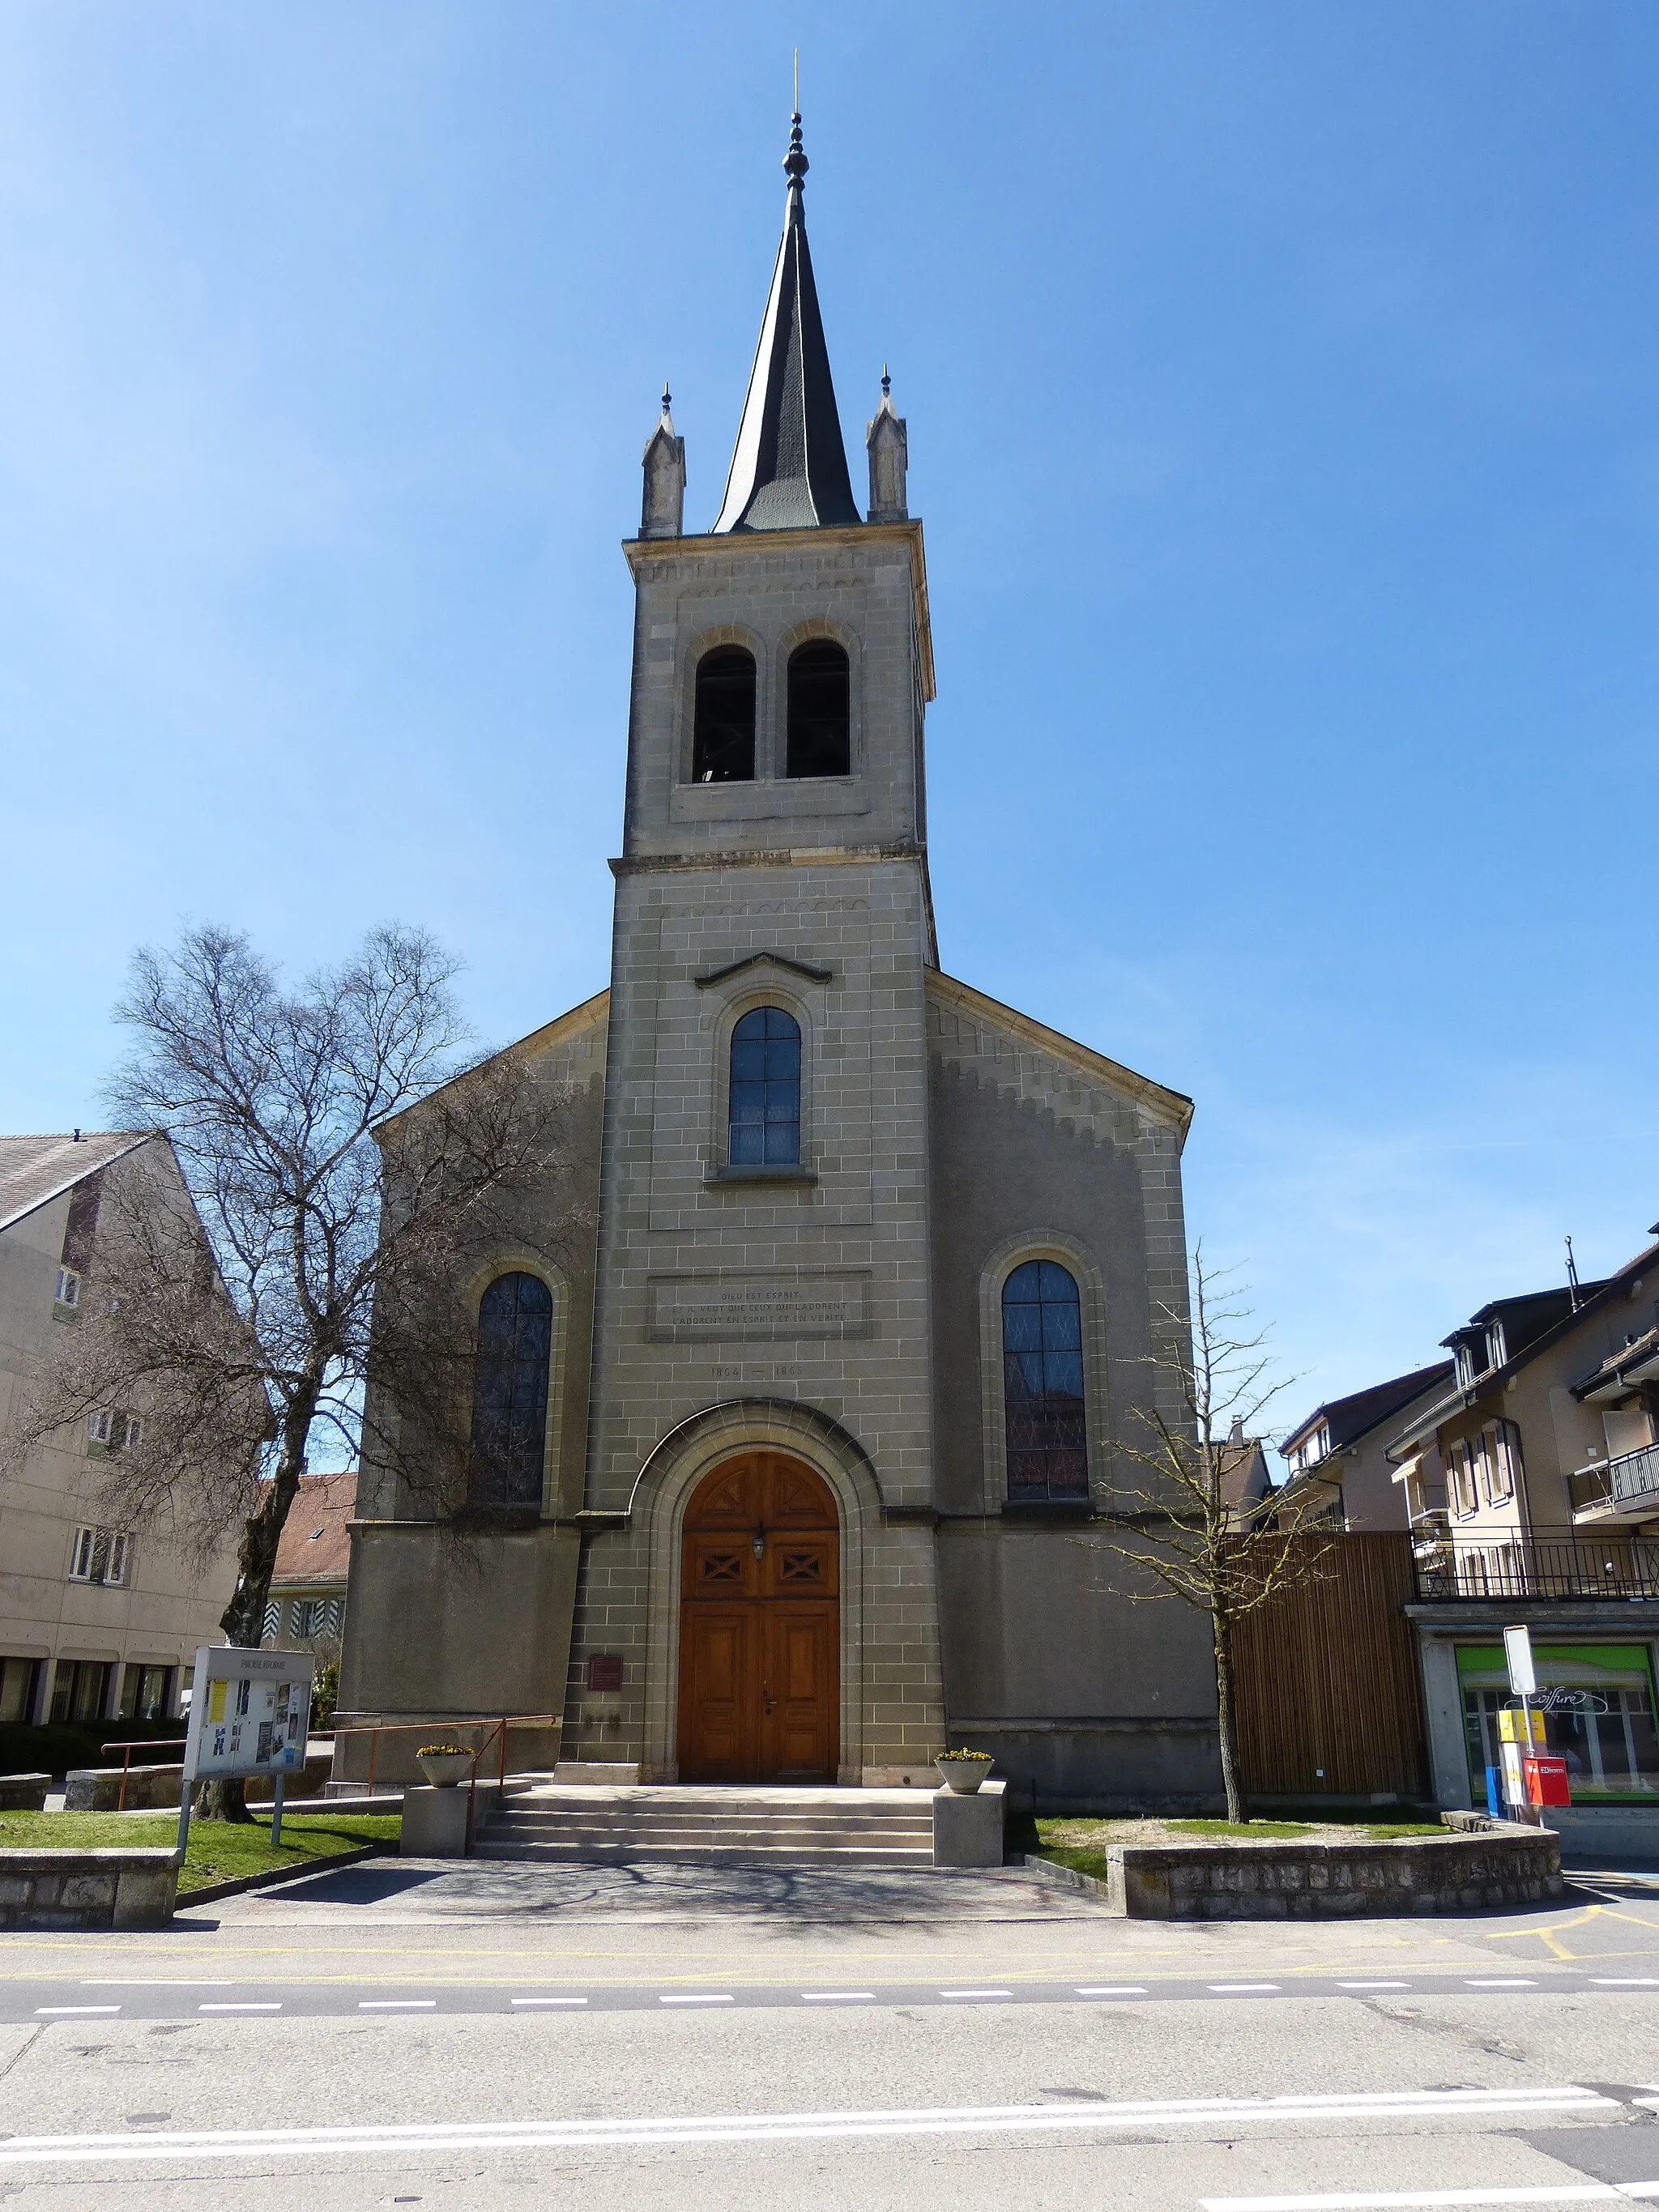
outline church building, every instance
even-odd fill
[[[1181,1418],[1167,1359],[1187,1304],[1181,1162],[1191,1101],[957,980],[940,966],[928,877],[923,725],[935,682],[921,524],[907,505],[907,435],[886,380],[867,432],[868,507],[853,493],[804,222],[806,155],[793,118],[784,227],[722,505],[708,529],[685,527],[684,451],[667,407],[645,451],[641,526],[624,548],[636,593],[631,702],[610,988],[510,1048],[574,1095],[571,1181],[466,1278],[478,1333],[473,1432],[482,1483],[500,1510],[459,1566],[431,1509],[366,1452],[354,1525],[340,1724],[558,1714],[562,1764],[645,1781],[925,1783],[946,1743],[988,1750],[1017,1790],[1051,1807],[1206,1803],[1219,1785],[1208,1622],[1174,1601],[1138,1602],[1109,1534],[1144,1478],[1121,1451],[1146,1408]],[[577,1248],[548,1231],[575,1203],[590,1225]]]

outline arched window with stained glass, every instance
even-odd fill
[[[1088,1498],[1089,1487],[1080,1297],[1077,1281],[1066,1267],[1054,1261],[1033,1259],[1014,1268],[1003,1285],[1001,1303],[1007,1495],[1012,1504]]]
[[[801,1034],[798,1022],[782,1008],[762,1006],[744,1012],[732,1029],[730,1066],[728,1164],[732,1166],[795,1165],[800,1161]]]
[[[525,1272],[503,1274],[489,1285],[479,1304],[474,1383],[471,1501],[475,1507],[540,1508],[543,1492],[554,1307],[552,1292],[540,1279]]]

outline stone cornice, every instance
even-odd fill
[[[737,868],[849,866],[899,860],[925,860],[925,848],[912,839],[879,845],[806,847],[760,850],[730,849],[697,853],[628,854],[613,858],[607,863],[617,878],[641,873],[713,872],[723,872]]]
[[[623,541],[623,550],[636,586],[647,568],[689,556],[701,560],[729,559],[735,567],[739,557],[778,550],[811,550],[816,548],[864,548],[886,542],[908,544],[922,670],[924,698],[930,702],[936,694],[922,523],[918,517],[900,521],[785,530],[687,535],[673,538],[637,538]]]
[[[984,1060],[993,1071],[1003,1066],[1012,1086],[1060,1115],[1096,1123],[1101,1133],[1122,1142],[1133,1133],[1121,1127],[1109,1102],[1131,1103],[1152,1121],[1174,1132],[1183,1143],[1194,1111],[1193,1101],[934,969],[927,975],[927,993],[935,1020],[929,1024],[944,1056],[969,1066]],[[1059,1083],[1042,1081],[1040,1069],[1045,1060],[1054,1071]],[[1036,1056],[1037,1070],[1020,1066],[1025,1055]],[[999,1040],[1017,1048],[1012,1054],[998,1050]],[[1090,1094],[1099,1091],[1109,1094],[1105,1101]],[[1034,1090],[1029,1079],[1034,1072],[1039,1076]]]
[[[440,1087],[445,1091],[464,1085],[478,1070],[509,1055],[535,1059],[568,1042],[588,1030],[602,1025],[608,1018],[610,991],[607,988],[524,1037],[504,1047],[453,1079],[453,1083]],[[374,1133],[378,1141],[380,1133],[410,1114],[418,1114],[428,1102],[422,1098],[378,1124]]]

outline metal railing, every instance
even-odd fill
[[[1414,1546],[1413,1566],[1418,1598],[1425,1601],[1536,1598],[1600,1599],[1612,1601],[1659,1597],[1659,1541],[1620,1535],[1596,1536],[1583,1530],[1544,1530],[1510,1534],[1490,1531],[1480,1536],[1447,1534],[1432,1542],[1422,1538]]]
[[[472,1760],[469,1788],[476,1785],[478,1761],[498,1741],[501,1781],[505,1781],[507,1729],[532,1727],[557,1731],[562,1728],[562,1717],[545,1714],[464,1720],[429,1720],[407,1723],[379,1723],[365,1728],[341,1728],[335,1730],[337,1747],[345,1738],[367,1735],[369,1740],[368,1775],[364,1785],[367,1794],[374,1795],[380,1739],[388,1736],[414,1735],[429,1741],[439,1736],[454,1738],[479,1730],[484,1731],[476,1745],[459,1747],[470,1749]]]
[[[1650,1501],[1659,1512],[1659,1443],[1653,1443],[1577,1469],[1568,1478],[1574,1512],[1584,1512],[1600,1506],[1634,1505]]]
[[[105,1741],[100,1747],[105,1753],[118,1749],[124,1752],[120,1784],[118,1793],[117,1812],[125,1811],[126,1791],[130,1777],[131,1753],[138,1749],[185,1749],[188,1739],[146,1739],[133,1741]],[[164,1760],[154,1764],[165,1765]]]

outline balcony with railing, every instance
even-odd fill
[[[1433,1530],[1413,1524],[1413,1564],[1418,1598],[1425,1601],[1540,1598],[1617,1601],[1659,1598],[1659,1540],[1615,1534],[1600,1535],[1579,1527],[1462,1535],[1443,1514]]]
[[[1568,1479],[1575,1525],[1593,1522],[1599,1525],[1632,1524],[1659,1515],[1659,1443],[1652,1443],[1576,1470]]]

